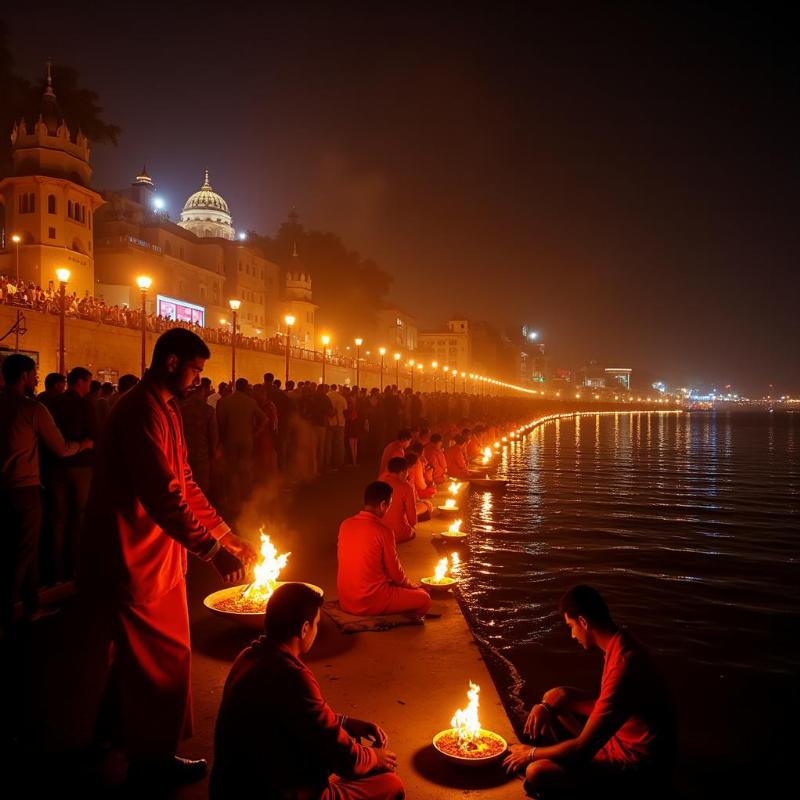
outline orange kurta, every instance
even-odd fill
[[[378,474],[379,476],[386,472],[389,460],[395,457],[405,457],[405,449],[400,441],[395,440],[391,442],[384,448],[381,459]]]
[[[391,505],[382,519],[383,523],[393,531],[397,543],[407,541],[413,538],[415,534],[414,528],[417,522],[416,501],[414,490],[410,483],[394,473],[384,472],[379,479],[389,484],[392,488],[393,492]]]
[[[447,464],[445,455],[443,450],[435,444],[429,444],[424,448],[423,455],[431,465],[433,469],[433,480],[435,484],[439,484],[445,481],[447,477]]]
[[[445,452],[448,474],[451,478],[468,479],[469,475],[467,464],[462,445],[452,444]]]

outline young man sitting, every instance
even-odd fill
[[[431,436],[430,443],[423,449],[423,455],[432,467],[433,471],[433,481],[435,485],[439,485],[447,480],[447,464],[443,448],[443,441],[441,433],[435,433]]]
[[[349,613],[359,615],[378,615],[408,613],[424,616],[430,608],[430,598],[426,591],[410,582],[399,561],[394,534],[382,519],[393,502],[392,487],[385,482],[377,481],[366,486],[362,511],[342,523],[339,530],[337,587],[341,609]]]
[[[238,655],[226,681],[215,730],[215,760],[210,781],[210,800],[252,797],[298,798],[304,800],[399,800],[405,796],[402,784],[396,773],[396,755],[387,749],[387,734],[376,724],[334,714],[323,698],[319,684],[302,659],[310,650],[316,638],[323,598],[318,592],[303,583],[289,583],[278,587],[267,603],[265,618],[266,633]],[[356,739],[371,739],[374,747],[364,747]]]
[[[404,457],[406,448],[409,446],[413,438],[411,430],[407,429],[399,429],[397,439],[387,444],[383,451],[380,464],[379,472],[379,476],[386,472],[389,460],[396,457]]]
[[[581,789],[605,796],[625,794],[646,797],[656,789],[667,785],[675,753],[675,731],[672,707],[665,684],[649,654],[628,632],[616,626],[601,595],[591,587],[579,584],[561,598],[560,612],[574,639],[586,650],[601,649],[605,657],[599,697],[572,687],[555,688],[545,693],[542,702],[533,706],[524,728],[535,746],[512,745],[504,763],[509,772],[525,770],[525,791],[532,797],[551,797]]]
[[[382,518],[383,524],[390,528],[394,534],[396,544],[413,539],[416,535],[415,527],[417,523],[417,505],[413,487],[409,479],[407,459],[402,457],[396,457],[389,460],[387,471],[382,474],[380,480],[388,484],[392,490],[392,502]]]
[[[464,451],[464,438],[459,434],[454,437],[453,443],[445,452],[448,476],[452,479],[466,480],[470,477],[467,463]]]

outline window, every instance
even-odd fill
[[[51,239],[55,239],[56,237],[56,231],[55,227],[49,227],[48,230],[48,238]]]
[[[48,194],[48,214],[56,214],[56,197],[52,194]]]
[[[26,193],[19,196],[19,214],[34,213],[35,211],[35,195],[32,193]]]
[[[68,202],[68,216],[69,218],[73,218],[73,203],[70,199]]]
[[[85,205],[81,205],[81,221],[84,225],[86,222],[86,209]]]

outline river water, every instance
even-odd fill
[[[767,759],[771,767],[789,751],[774,739],[794,729],[798,703],[800,595],[800,413],[681,413],[677,414],[631,413],[589,415],[544,424],[506,448],[496,471],[510,480],[506,493],[471,492],[471,555],[462,565],[461,595],[469,610],[477,636],[500,657],[499,679],[513,715],[553,685],[568,684],[596,687],[603,664],[598,654],[586,654],[572,641],[556,610],[560,594],[576,583],[590,583],[604,594],[615,617],[655,651],[672,684],[681,716],[686,783],[706,795],[732,761],[751,770]]]

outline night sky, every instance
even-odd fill
[[[124,188],[145,162],[174,218],[209,166],[212,184],[229,202],[236,227],[272,234],[294,205],[306,226],[331,230],[395,275],[392,299],[417,314],[423,326],[440,323],[455,310],[503,326],[526,323],[540,330],[556,364],[577,366],[593,357],[610,366],[639,366],[677,386],[701,381],[757,394],[800,390],[800,280],[798,58],[794,23],[767,6],[531,3],[263,3],[138,3],[119,9],[108,3],[46,5],[6,4],[3,9],[19,73],[33,78],[47,57],[79,68],[84,83],[99,92],[107,119],[123,127],[120,145],[94,148],[95,187]]]

